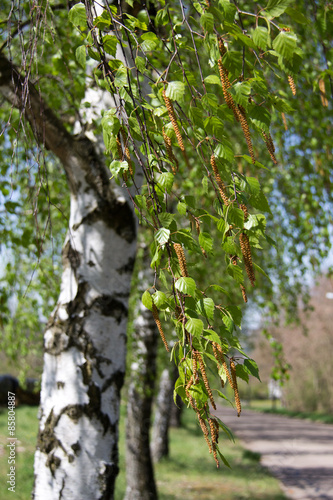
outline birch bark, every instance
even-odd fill
[[[63,250],[63,271],[60,296],[47,326],[44,343],[44,370],[42,380],[39,435],[35,460],[35,484],[33,496],[36,500],[78,499],[83,500],[112,499],[118,467],[118,430],[120,389],[124,379],[127,311],[131,277],[136,251],[136,225],[132,210],[125,198],[111,187],[109,174],[91,141],[85,137],[76,138],[70,135],[30,82],[25,80],[4,56],[0,54],[0,93],[14,106],[23,110],[38,142],[58,156],[66,172],[71,199],[69,227]]]

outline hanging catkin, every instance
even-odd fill
[[[232,357],[230,360],[230,368],[231,374],[233,381],[233,385],[235,401],[238,417],[240,416],[241,410],[241,404],[239,394],[237,380],[235,363]]]
[[[173,152],[171,139],[170,138],[165,132],[164,128],[163,126],[162,133],[165,145],[167,156],[171,163],[172,163],[171,166],[173,174],[175,174],[178,170],[179,166],[178,161]]]
[[[326,96],[326,92],[325,83],[324,79],[319,79],[319,86],[321,102],[323,107],[328,107],[328,101]]]
[[[295,97],[296,93],[296,87],[293,77],[289,75],[288,78],[288,82],[290,87],[292,91],[292,93]]]
[[[178,260],[182,276],[184,277],[188,277],[188,274],[186,261],[184,251],[181,244],[175,243],[173,244]]]
[[[168,113],[171,122],[177,139],[178,144],[182,152],[185,161],[187,166],[189,167],[189,163],[185,149],[182,137],[177,121],[173,105],[169,97],[166,96],[166,92],[163,88],[162,94]]]
[[[167,351],[170,352],[169,347],[167,342],[165,336],[162,326],[159,316],[158,311],[154,303],[153,302],[152,309],[152,314],[160,334],[162,340],[164,344]]]
[[[209,434],[208,429],[206,423],[201,416],[199,412],[198,414],[198,418],[202,432],[203,432],[204,437],[209,449],[209,453],[212,453],[212,447],[209,438]]]
[[[246,304],[248,300],[247,297],[246,290],[243,284],[240,284],[240,286],[242,294],[243,299]]]
[[[229,202],[228,197],[226,193],[226,189],[224,184],[220,176],[216,162],[216,160],[214,154],[212,154],[210,160],[211,165],[217,185],[218,185],[220,195],[225,205],[228,206]]]
[[[203,360],[201,355],[198,351],[196,356],[199,363],[201,375],[211,403],[214,409],[215,411],[216,409],[216,405],[213,396],[212,391],[210,387],[205,368]]]
[[[242,106],[238,105],[238,113],[239,119],[243,132],[247,145],[250,157],[251,157],[252,163],[255,163],[255,157],[252,142],[249,128],[245,110]]]
[[[277,162],[274,152],[275,154],[275,149],[273,141],[270,133],[267,134],[266,132],[262,130],[262,133],[265,141],[266,147],[274,164],[277,164]]]
[[[246,222],[248,218],[248,214],[249,216],[247,206],[245,204],[241,204],[240,207],[241,211],[242,210],[244,214],[244,221]]]
[[[242,232],[239,237],[240,245],[243,257],[246,272],[250,281],[252,286],[254,286],[255,282],[255,278],[252,260],[251,249],[249,241],[249,239],[246,233]]]
[[[194,386],[198,381],[197,366],[197,364],[196,351],[192,351],[192,368],[193,378],[193,382]]]

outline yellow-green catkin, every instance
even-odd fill
[[[167,351],[170,352],[168,344],[166,340],[164,332],[162,326],[159,316],[158,311],[155,305],[156,304],[153,304],[152,309],[152,314],[160,334],[162,340],[164,344]]]
[[[188,167],[189,167],[189,163],[185,149],[182,137],[177,121],[175,113],[172,102],[171,102],[170,98],[167,97],[166,94],[165,90],[163,88],[162,94],[168,113],[171,122],[177,139],[178,144],[182,152],[185,161]]]
[[[288,82],[291,89],[293,95],[295,96],[297,91],[296,88],[295,82],[292,76],[290,74],[288,77]]]
[[[274,164],[276,164],[278,163],[275,156],[275,149],[273,141],[270,133],[267,134],[265,131],[262,131],[263,136],[265,141],[266,147]]]
[[[249,279],[252,286],[254,286],[255,282],[255,277],[253,265],[252,260],[251,249],[249,241],[249,239],[246,233],[242,232],[239,237],[240,245],[243,257],[245,268],[246,271]]]
[[[184,277],[188,277],[188,274],[186,261],[184,251],[181,244],[175,243],[173,244],[178,260],[182,276]]]
[[[212,391],[210,387],[205,368],[203,360],[201,354],[198,352],[196,356],[199,363],[201,375],[211,403],[215,411],[216,409],[216,405],[213,396]]]
[[[171,163],[171,168],[174,175],[178,170],[179,166],[178,161],[173,152],[171,139],[170,138],[165,132],[164,128],[163,127],[162,132],[162,133],[165,145],[167,156]]]
[[[247,119],[245,110],[242,106],[238,105],[238,113],[239,119],[243,132],[247,145],[249,154],[253,164],[256,160],[255,157],[252,143],[251,136]]]
[[[243,299],[246,304],[248,300],[247,297],[246,290],[243,284],[240,284],[240,286],[242,294]]]
[[[233,381],[233,386],[235,401],[238,417],[240,416],[241,410],[241,405],[238,388],[236,372],[236,368],[234,360],[231,357],[230,362],[230,368],[231,374]]]
[[[319,85],[320,94],[321,102],[323,107],[328,107],[328,100],[326,96],[326,92],[325,83],[324,79],[320,78],[318,83]]]
[[[229,205],[229,201],[228,197],[226,193],[226,189],[224,183],[221,178],[216,162],[216,160],[214,154],[212,154],[210,159],[210,163],[213,171],[216,182],[218,186],[219,192],[224,204],[227,206]]]

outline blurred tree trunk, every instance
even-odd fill
[[[154,476],[154,471],[150,451],[150,436],[152,403],[154,391],[156,374],[156,364],[157,346],[159,335],[151,312],[140,303],[139,315],[135,321],[132,345],[132,362],[130,376],[130,383],[128,395],[126,435],[126,464],[127,486],[125,500],[157,500],[157,491]]]
[[[169,455],[169,428],[171,424],[171,416],[175,415],[177,420],[179,414],[179,423],[180,421],[180,415],[179,411],[175,412],[178,409],[173,400],[173,391],[175,382],[178,376],[178,371],[176,365],[172,368],[165,368],[162,372],[160,379],[159,388],[156,403],[156,409],[152,435],[151,451],[154,461],[159,461],[160,459]]]

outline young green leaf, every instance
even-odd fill
[[[147,309],[152,310],[153,304],[153,302],[151,294],[147,291],[145,291],[142,296],[142,300],[141,298],[143,304]]]
[[[186,322],[185,327],[188,332],[194,336],[198,337],[201,335],[204,326],[202,321],[199,319],[193,318],[191,318]]]
[[[190,295],[192,295],[195,293],[196,287],[195,281],[191,278],[187,277],[182,277],[177,280],[175,284],[175,288],[182,293]]]
[[[163,227],[157,231],[155,235],[155,239],[158,243],[158,244],[162,246],[163,245],[169,240],[170,236],[170,230]]]

